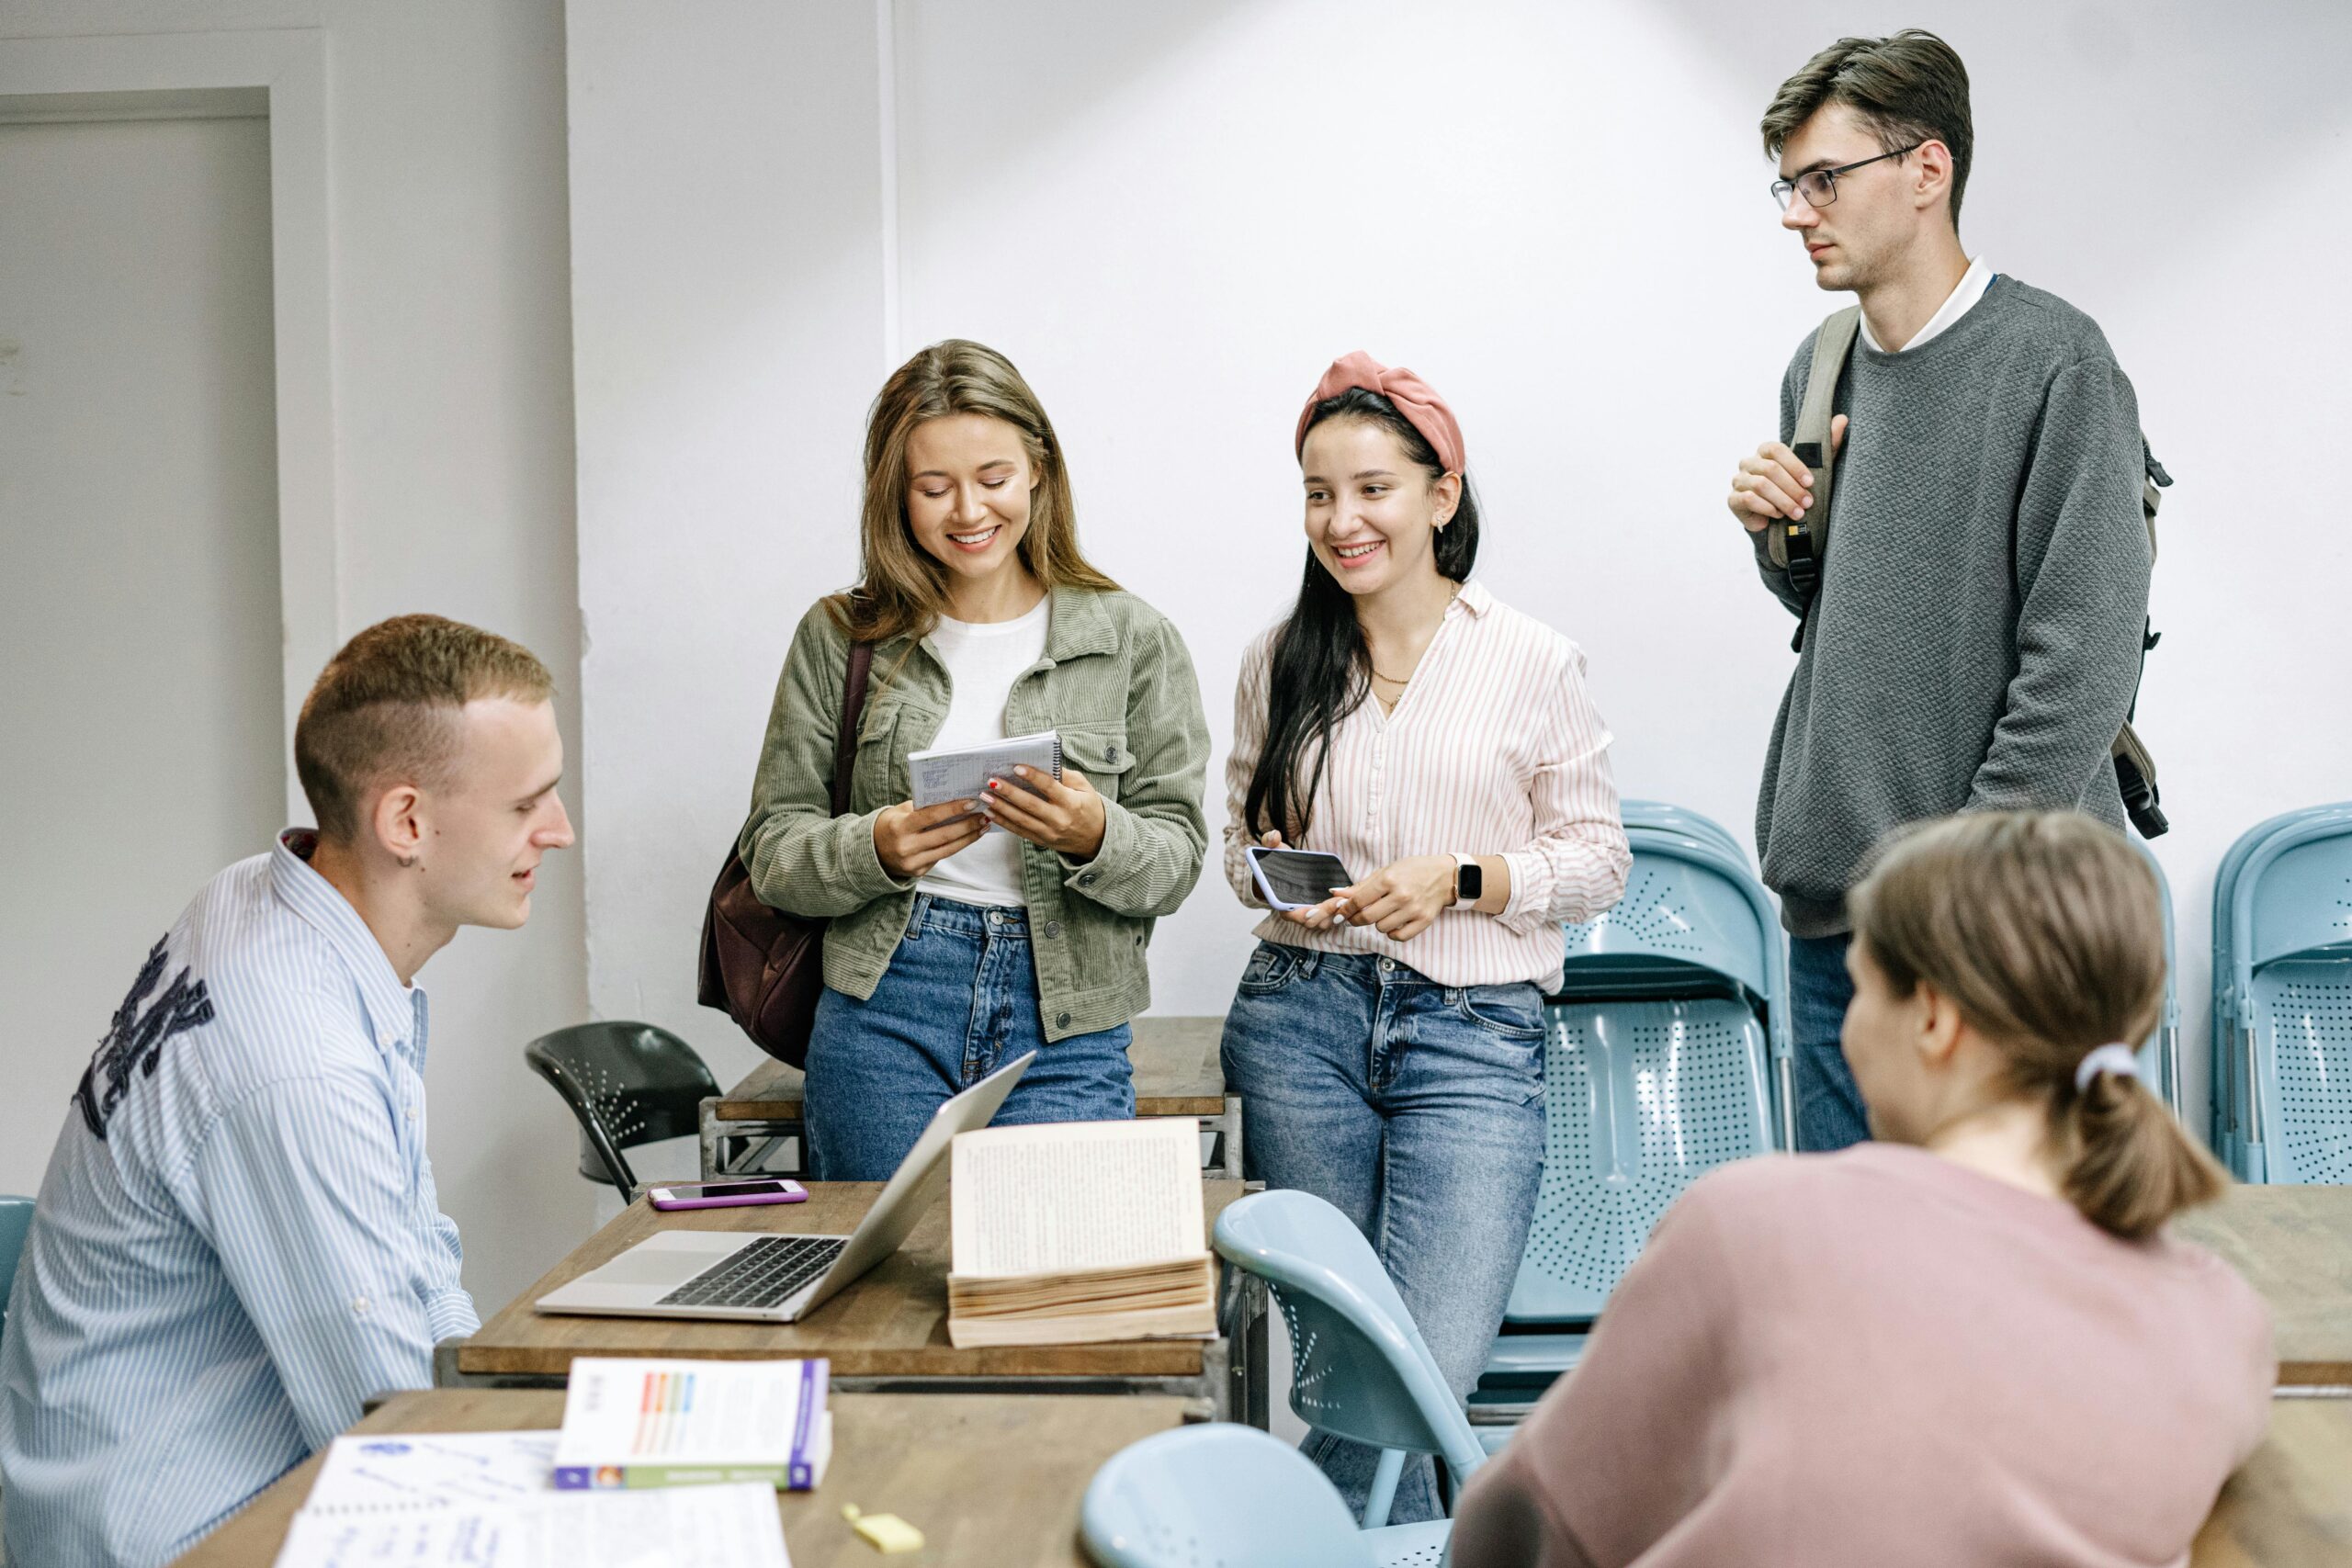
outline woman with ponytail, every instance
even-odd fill
[[[1703,1178],[1670,1210],[1613,1297],[1583,1359],[1464,1494],[1452,1558],[1460,1567],[1775,1562],[2149,1564],[2181,1563],[2222,1482],[2262,1439],[2276,1369],[2266,1308],[2244,1280],[2212,1255],[2165,1234],[2172,1214],[2221,1195],[2227,1179],[2139,1077],[2132,1044],[2154,1028],[2165,989],[2161,897],[2146,860],[2117,832],[2074,813],[1984,813],[1941,820],[1898,836],[1850,898],[1855,997],[1842,1035],[1877,1141],[1835,1154],[1747,1161]]]
[[[1587,692],[1576,644],[1471,581],[1481,523],[1454,415],[1426,381],[1354,353],[1330,366],[1296,424],[1308,553],[1295,610],[1244,655],[1227,778],[1227,875],[1244,902],[1263,907],[1245,854],[1252,844],[1330,852],[1356,880],[1319,904],[1267,916],[1227,1018],[1224,1074],[1249,1107],[1249,1175],[1329,1201],[1365,1231],[1456,1395],[1467,1394],[1494,1341],[1531,1224],[1543,1158],[1541,990],[1557,983],[1565,951],[1562,920],[1588,919],[1617,902],[1631,862],[1607,755],[1610,738]],[[1370,1495],[1379,1451],[1318,1430],[1306,1447],[1356,1509]],[[1400,1524],[1441,1516],[1431,1462],[1416,1458],[1404,1472],[1389,1516]]]

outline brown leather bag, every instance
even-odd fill
[[[753,890],[739,850],[732,847],[710,895],[702,933],[698,983],[699,1004],[726,1011],[752,1040],[771,1055],[796,1067],[805,1066],[814,1016],[822,990],[822,945],[826,920],[793,916],[763,904]],[[874,650],[870,643],[856,643],[850,649],[831,787],[831,808],[835,818],[848,814],[851,771]]]

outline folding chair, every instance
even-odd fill
[[[1216,1250],[1236,1267],[1263,1279],[1289,1329],[1294,1364],[1291,1406],[1301,1418],[1322,1430],[1385,1450],[1361,1521],[1368,1530],[1385,1525],[1408,1454],[1434,1454],[1443,1458],[1457,1490],[1487,1456],[1372,1247],[1348,1217],[1325,1201],[1300,1190],[1276,1190],[1244,1196],[1222,1212],[1213,1232]],[[1446,1528],[1441,1523],[1405,1526],[1442,1543]]]
[[[8,1298],[35,1209],[35,1201],[29,1197],[0,1196],[0,1328],[5,1328]]]
[[[2162,902],[2165,971],[2165,998],[2157,1028],[2138,1053],[2143,1081],[2156,1090],[2165,1105],[2178,1116],[2181,1105],[2180,1035],[2182,1012],[2178,994],[2175,916],[2168,878],[2145,842],[2134,839],[2156,877]]]
[[[1569,926],[1563,986],[1546,1004],[1545,1164],[1529,1241],[1498,1339],[1469,1407],[1483,1442],[1496,1449],[1549,1384],[1576,1363],[1591,1324],[1658,1219],[1695,1178],[1721,1164],[1793,1145],[1786,951],[1777,914],[1765,890],[1719,828],[1656,803],[1634,802],[1625,817],[1634,861],[1620,905],[1592,921]]]
[[[2240,1179],[2252,1182],[2334,1183],[2352,1181],[2352,802],[2293,812],[2259,826],[2234,845],[2217,881],[2214,928],[2214,1142]]]
[[[1147,1438],[1118,1452],[1097,1472],[1081,1502],[1080,1537],[1087,1554],[1101,1568],[1438,1568],[1443,1560],[1449,1527],[1420,1525],[1359,1529],[1329,1481],[1298,1450],[1251,1427],[1220,1423],[1189,1426]]]
[[[580,1175],[592,1181],[613,1184],[624,1203],[634,1200],[639,1186],[621,1150],[643,1144],[698,1133],[700,1102],[721,1092],[709,1071],[694,1049],[675,1035],[650,1024],[616,1021],[582,1024],[556,1031],[530,1043],[524,1051],[527,1065],[556,1089],[572,1111],[581,1127]]]

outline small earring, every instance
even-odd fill
[[[413,868],[418,864],[417,857],[409,855],[397,857],[397,863],[403,869]]]

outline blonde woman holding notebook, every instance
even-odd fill
[[[1077,545],[1073,500],[1060,446],[1043,407],[1010,361],[980,344],[951,339],[921,351],[887,381],[868,417],[860,586],[820,600],[800,621],[776,693],[741,852],[756,893],[774,908],[827,919],[825,984],[808,1055],[806,1100],[811,1168],[823,1180],[885,1179],[939,1104],[1024,1051],[1041,1052],[994,1120],[1001,1124],[1132,1116],[1129,1020],[1148,1002],[1146,949],[1155,919],[1173,911],[1196,882],[1206,847],[1202,801],[1209,739],[1186,646],[1168,620],[1086,562]],[[1062,773],[1023,768],[1019,783],[918,809],[907,757],[1049,731],[1059,736]],[[852,644],[873,644],[872,677],[851,769],[849,816],[831,815],[831,778]]]
[[[1617,902],[1631,863],[1601,722],[1584,686],[1582,653],[1568,639],[1470,581],[1480,526],[1457,423],[1441,397],[1409,370],[1386,369],[1359,352],[1331,365],[1297,424],[1308,555],[1295,611],[1244,656],[1229,765],[1226,872],[1245,903],[1261,904],[1246,851],[1281,845],[1335,853],[1355,881],[1321,903],[1267,916],[1227,1021],[1223,1070],[1248,1107],[1250,1175],[1328,1199],[1364,1229],[1456,1393],[1471,1388],[1498,1328],[1532,1215],[1543,1152],[1541,991],[1560,976],[1564,920],[1587,919]],[[1307,1448],[1356,1508],[1370,1490],[1377,1451],[1317,1431]],[[1425,1458],[1408,1466],[1391,1510],[1398,1523],[1438,1517],[1433,1471]]]

